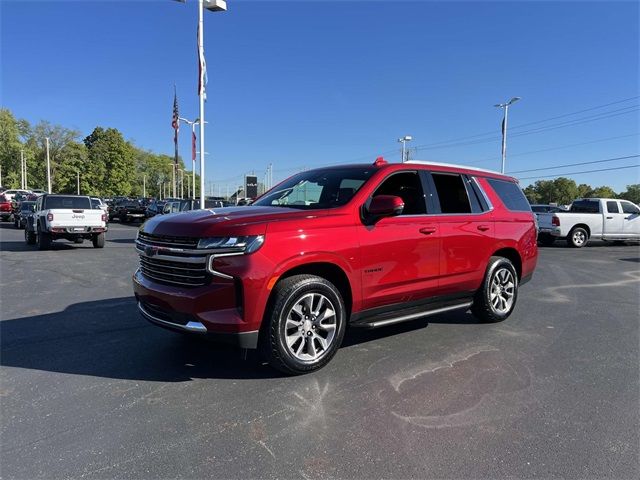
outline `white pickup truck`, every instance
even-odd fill
[[[25,240],[27,244],[32,245],[37,243],[39,250],[49,249],[53,240],[64,239],[77,243],[81,243],[86,239],[91,239],[95,248],[103,248],[105,243],[106,221],[107,214],[100,208],[92,208],[90,197],[73,195],[54,195],[48,194],[39,197],[36,201],[34,213],[27,218],[25,229]]]
[[[558,238],[564,238],[571,247],[579,248],[585,246],[590,239],[599,239],[609,241],[640,241],[640,208],[634,204],[625,200],[596,198],[576,199],[568,212],[544,213],[538,214],[538,240],[542,245],[549,246]]]

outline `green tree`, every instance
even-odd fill
[[[21,127],[21,122],[15,118],[11,112],[7,109],[2,108],[0,111],[0,164],[2,168],[2,182],[4,187],[16,188],[20,187],[21,177],[21,167],[20,152],[22,148],[22,144],[20,138],[22,134]]]
[[[628,200],[636,204],[640,204],[640,184],[630,184],[632,185],[627,185],[626,190],[618,196],[623,199]]]
[[[94,184],[100,181],[99,190],[104,196],[125,195],[131,195],[136,179],[136,169],[134,163],[134,150],[131,144],[124,140],[123,136],[117,129],[96,127],[92,133],[83,140],[88,152],[88,159],[89,167]]]
[[[589,185],[585,184],[581,184],[577,186],[578,190],[578,198],[588,198],[593,196],[593,188]]]
[[[601,186],[595,188],[592,193],[591,196],[597,198],[616,198],[617,196],[616,192],[611,188],[607,186]]]

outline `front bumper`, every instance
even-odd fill
[[[171,330],[207,336],[214,340],[250,349],[257,348],[259,330],[247,323],[244,318],[236,287],[233,281],[225,281],[221,279],[219,283],[213,282],[204,286],[193,288],[170,286],[155,282],[137,270],[133,276],[133,286],[140,313],[147,320],[157,325]]]

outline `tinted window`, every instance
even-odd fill
[[[571,205],[570,212],[577,213],[599,213],[600,209],[599,208],[599,201],[595,200],[577,200]]]
[[[488,178],[490,179],[486,179],[507,209],[513,211],[531,211],[531,208],[524,194],[518,185],[514,182]]]
[[[46,197],[45,204],[45,209],[91,209],[90,199],[86,197],[64,196],[57,196],[55,197]]]
[[[545,213],[549,211],[550,211],[549,207],[544,206],[534,205],[535,206],[531,206],[532,211],[538,213]]]
[[[441,213],[449,214],[460,213],[472,213],[471,206],[463,180],[461,176],[456,174],[450,174],[432,173],[432,177],[434,182],[437,194],[439,200]]]
[[[21,211],[31,211],[35,203],[35,202],[30,201],[26,201],[21,203]]]
[[[629,202],[621,202],[622,208],[624,213],[629,214],[635,214],[640,213],[640,209],[635,205]]]
[[[608,213],[619,213],[619,210],[617,202],[613,201],[607,201],[606,206],[607,204],[607,209]]]
[[[404,172],[394,174],[387,178],[383,182],[376,190],[373,196],[384,195],[392,195],[401,197],[405,205],[403,210],[402,215],[415,215],[427,213],[425,198],[420,178],[417,172]]]

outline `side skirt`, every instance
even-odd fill
[[[415,302],[411,302],[382,307],[363,311],[352,314],[349,324],[354,327],[368,328],[368,329],[381,327],[459,309],[467,309],[473,304],[473,292],[470,292],[460,295],[432,298]]]

